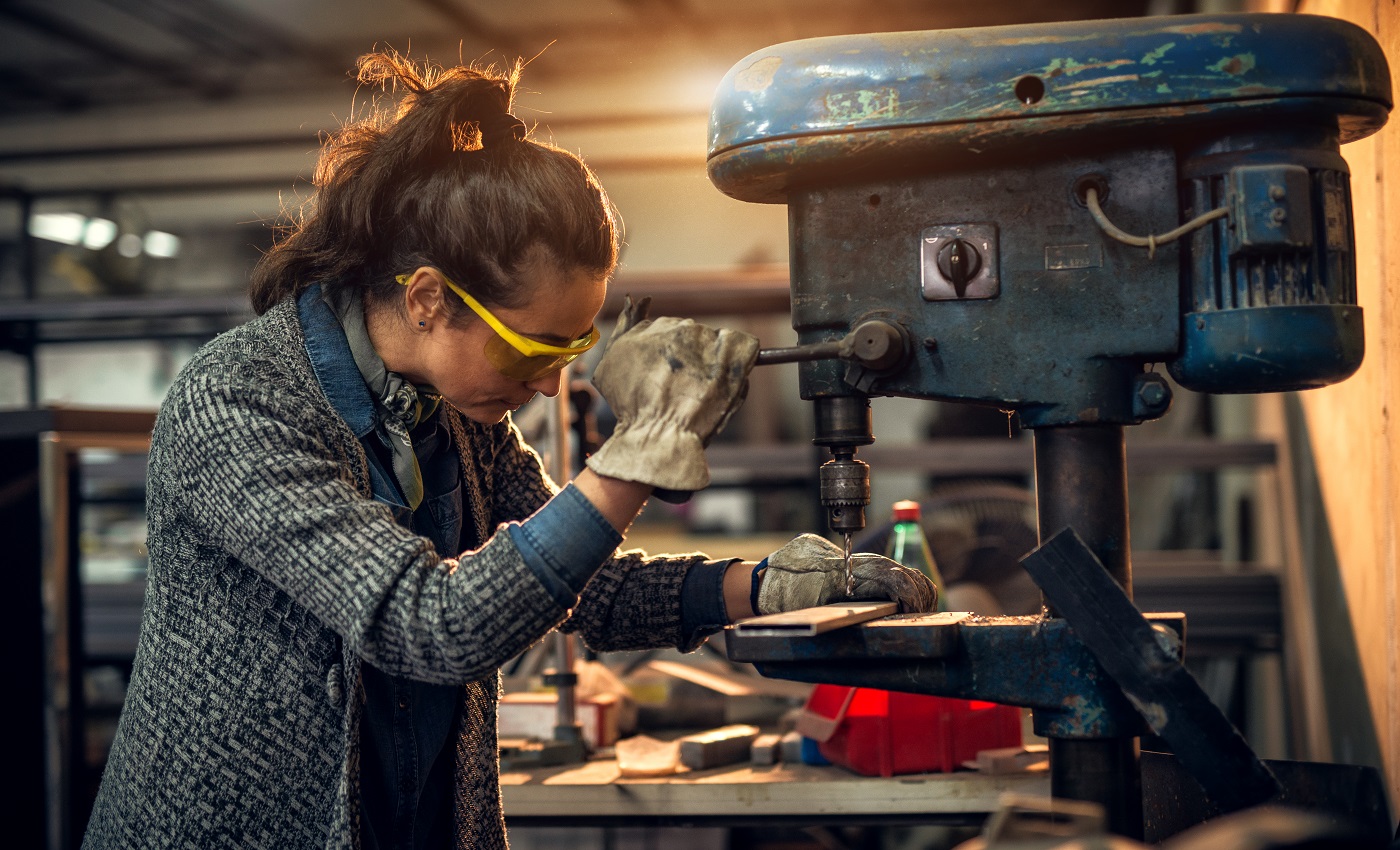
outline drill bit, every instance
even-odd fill
[[[855,582],[852,567],[851,555],[852,539],[852,533],[848,531],[843,533],[844,541],[844,547],[843,551],[846,582],[846,595],[848,598],[854,595]]]

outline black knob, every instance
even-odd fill
[[[937,262],[940,271],[945,278],[952,283],[957,297],[964,297],[966,288],[969,282],[974,279],[980,270],[982,262],[980,255],[972,244],[962,239],[953,239],[943,246],[939,252]]]
[[[907,355],[909,343],[907,335],[900,327],[888,321],[876,319],[862,322],[853,331],[849,337],[851,352],[857,362],[867,369],[877,372],[882,372],[893,368],[903,362]]]

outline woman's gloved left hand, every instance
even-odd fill
[[[935,584],[921,572],[877,554],[869,553],[853,553],[851,557],[855,591],[847,596],[843,551],[823,537],[804,533],[767,557],[757,595],[756,614],[771,614],[851,600],[886,600],[898,602],[900,613],[923,613],[935,610],[939,592]]]
[[[643,483],[679,496],[708,486],[709,474],[703,450],[745,398],[748,376],[758,356],[758,339],[736,330],[711,328],[688,319],[646,318],[647,298],[634,306],[629,300],[593,377],[593,383],[618,417],[615,431],[585,463],[600,476]]]

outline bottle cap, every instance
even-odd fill
[[[902,500],[894,503],[893,508],[893,518],[896,522],[900,521],[919,520],[921,516],[920,504],[916,501],[910,500]]]

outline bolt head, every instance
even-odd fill
[[[1166,387],[1160,383],[1156,382],[1146,382],[1141,385],[1138,390],[1138,397],[1145,404],[1150,407],[1155,407],[1161,405],[1167,400],[1168,395],[1168,391]]]

